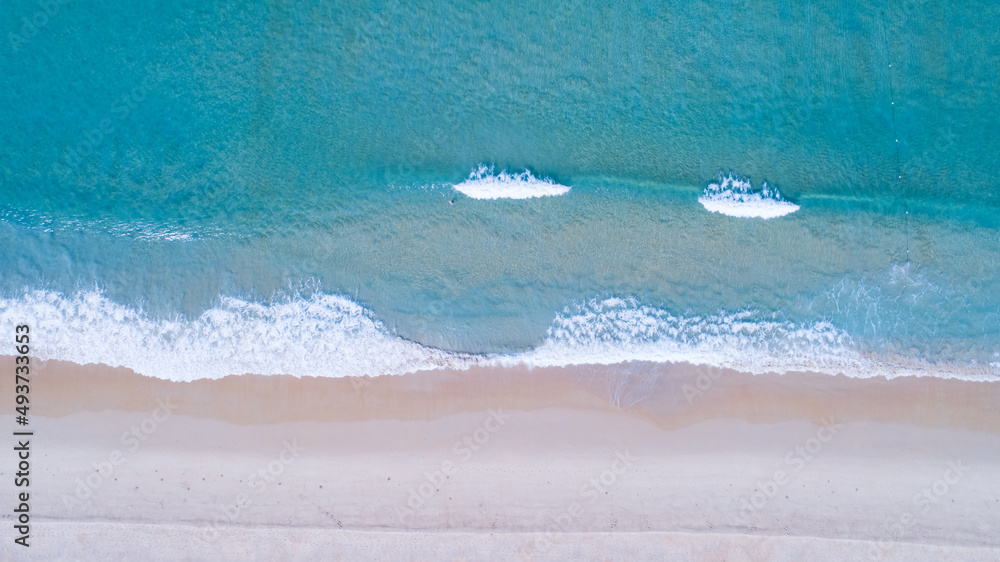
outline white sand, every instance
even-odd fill
[[[358,388],[338,382],[284,380],[277,393],[266,378],[229,379],[203,386],[153,382],[134,375],[89,382],[100,387],[127,385],[118,394],[105,387],[105,409],[92,407],[102,399],[39,389],[39,405],[49,391],[51,417],[34,418],[31,549],[14,550],[8,537],[0,551],[5,559],[381,559],[474,560],[482,559],[851,560],[1000,560],[1000,413],[969,401],[995,399],[994,384],[912,380],[879,384],[797,375],[774,379],[722,378],[693,404],[678,400],[669,380],[632,407],[610,408],[594,379],[557,372],[525,374],[465,373],[477,383],[448,374],[374,381]],[[324,392],[347,392],[338,413],[313,404],[298,415],[316,421],[248,421],[272,416],[264,403],[281,410],[305,385],[318,400]],[[883,399],[882,413],[849,405],[842,392],[857,385],[900,400]],[[154,397],[143,390],[147,384],[177,410],[153,424]],[[65,390],[84,379],[80,370],[66,369],[48,382]],[[4,506],[14,501],[8,462],[1,473]],[[132,451],[122,435],[134,427],[143,440]],[[72,396],[95,411],[74,411]],[[215,403],[216,416],[204,408],[199,399]],[[916,415],[933,418],[924,424],[907,421]],[[822,430],[821,417],[833,422],[833,430]],[[15,426],[8,412],[0,424]]]

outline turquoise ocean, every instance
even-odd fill
[[[555,365],[682,361],[760,372],[809,370],[855,377],[921,375],[997,380],[1000,367],[1000,3],[976,0],[623,2],[283,2],[14,0],[0,6],[0,334],[27,322],[38,357],[128,367],[146,375],[180,380],[248,373],[323,376],[381,375],[476,365]]]

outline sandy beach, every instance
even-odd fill
[[[68,559],[172,559],[601,560],[1000,560],[1000,385],[931,378],[860,379],[805,373],[754,375],[690,365],[627,364],[603,367],[442,371],[367,379],[243,376],[183,383],[148,378],[124,369],[50,361],[37,365],[31,393],[32,465],[31,550],[3,544],[4,559]],[[14,428],[12,388],[0,389],[1,423]],[[4,505],[13,505],[15,488],[4,463]],[[6,356],[0,367],[12,373],[13,360]]]
[[[164,2],[26,0],[0,3],[0,250],[0,555],[5,561],[359,561],[1000,562],[1000,181],[1000,2],[814,1],[507,2],[263,1]]]

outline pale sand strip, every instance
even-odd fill
[[[1000,541],[1000,385],[933,379],[860,380],[809,374],[753,376],[731,372],[698,380],[701,369],[687,365],[424,373],[364,380],[248,376],[178,384],[139,376],[122,369],[48,362],[33,379],[34,473],[34,554],[50,559],[104,553],[111,558],[265,559],[307,557],[323,546],[350,559],[655,559],[706,560],[865,559],[870,552],[889,560],[996,559]],[[949,463],[958,461],[964,472],[930,501],[916,503],[913,498],[948,476]],[[13,427],[11,389],[0,384],[1,427]],[[152,423],[157,401],[177,405],[176,413]],[[820,417],[841,425],[833,435],[820,433]],[[485,438],[476,451],[462,448],[463,439]],[[4,502],[13,492],[4,462]],[[445,462],[455,465],[447,479],[436,482]],[[902,521],[900,542],[892,542],[892,525]],[[777,470],[786,472],[787,481],[770,488]],[[504,423],[490,422],[490,409],[500,409]],[[132,427],[143,441],[122,441]],[[794,450],[818,446],[807,460]],[[750,511],[741,500],[763,499]],[[117,450],[119,465],[105,463]],[[627,451],[630,465],[615,463]],[[297,454],[281,453],[292,442]]]
[[[230,529],[223,532],[215,544],[207,546],[195,553],[177,548],[193,539],[200,529],[178,525],[157,525],[105,523],[46,523],[39,526],[39,557],[57,558],[81,552],[73,549],[61,550],[56,545],[78,544],[94,559],[117,560],[122,551],[119,545],[132,543],[142,546],[143,560],[255,560],[331,560],[342,562],[365,560],[530,560],[525,555],[540,537],[538,533],[446,533],[365,532],[316,529]],[[622,561],[683,560],[743,562],[767,560],[786,560],[820,562],[840,562],[866,559],[869,544],[861,541],[790,537],[764,537],[740,535],[650,532],[646,533],[595,533],[570,533],[546,555],[536,557],[557,560],[618,560]],[[887,562],[922,560],[1000,561],[1000,550],[900,543],[880,559]],[[88,538],[77,544],[78,537]]]

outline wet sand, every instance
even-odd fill
[[[1000,384],[930,378],[860,379],[805,373],[753,375],[684,364],[644,364],[542,369],[473,369],[365,379],[244,376],[179,383],[141,376],[126,369],[48,361],[37,365],[32,381],[32,548],[32,558],[267,559],[322,557],[338,559],[594,559],[757,560],[812,559],[935,560],[1000,559]],[[14,428],[12,386],[0,387],[0,424]],[[3,464],[4,504],[14,501],[9,462]],[[5,545],[0,551],[19,560],[22,552]],[[0,368],[13,373],[13,359],[4,356]]]

